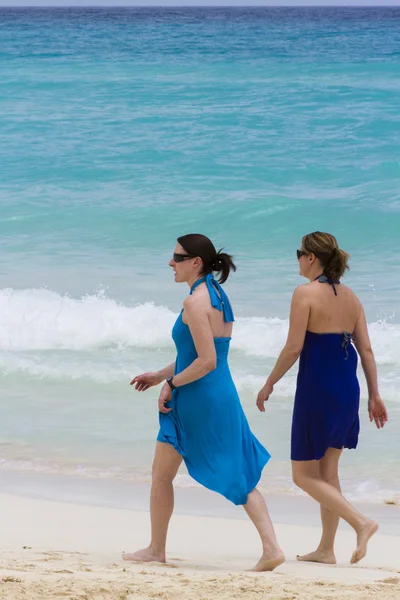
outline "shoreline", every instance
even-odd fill
[[[102,480],[83,477],[60,476],[6,471],[0,472],[0,494],[18,497],[24,499],[90,507],[148,513],[150,490],[150,483]],[[235,506],[223,497],[201,486],[175,486],[175,509],[174,514],[183,516],[204,517],[240,520],[249,519],[242,507]],[[320,527],[319,506],[314,500],[305,494],[278,493],[273,491],[269,493],[263,492],[274,523],[286,525]],[[380,533],[391,536],[400,536],[400,505],[371,502],[352,502],[358,509],[380,523]],[[342,520],[341,527],[350,531],[350,527]]]

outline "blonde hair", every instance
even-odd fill
[[[348,262],[350,257],[348,253],[339,248],[336,238],[332,235],[324,232],[318,231],[305,235],[302,240],[302,246],[305,252],[314,254],[320,261],[323,268],[323,274],[335,281],[339,281],[346,270],[349,270]]]

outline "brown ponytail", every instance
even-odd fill
[[[220,284],[225,283],[229,276],[231,270],[235,272],[236,270],[236,266],[233,261],[233,257],[230,255],[222,251],[222,249],[218,251],[216,260],[212,266],[212,271],[215,271],[220,274],[218,280]]]
[[[303,237],[302,244],[305,252],[314,254],[320,261],[325,275],[336,282],[340,280],[346,270],[349,270],[348,262],[350,257],[348,253],[338,247],[337,239],[333,235],[326,233],[317,231]]]

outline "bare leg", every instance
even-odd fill
[[[182,460],[181,455],[171,446],[165,443],[157,442],[152,472],[152,483],[150,501],[151,531],[151,541],[148,547],[131,554],[124,552],[122,556],[124,560],[136,562],[166,562],[166,557],[165,553],[167,533],[170,519],[174,508],[174,499],[173,482]]]
[[[251,571],[271,571],[284,562],[285,558],[283,553],[278,544],[273,526],[269,514],[265,500],[258,490],[254,489],[248,496],[247,502],[244,508],[257,529],[261,537],[263,552],[262,557]]]
[[[293,475],[293,480],[299,487],[305,491],[327,509],[331,511],[348,522],[355,530],[357,534],[357,547],[351,558],[351,564],[359,562],[366,555],[367,549],[367,544],[370,538],[378,530],[378,524],[360,513],[342,496],[341,492],[332,485],[328,483],[321,478],[318,462],[314,460],[310,461],[292,461]]]
[[[340,518],[335,513],[320,504],[322,527],[322,536],[319,545],[315,551],[305,555],[297,556],[297,560],[302,561],[318,562],[328,564],[336,564],[336,558],[334,552],[334,542]],[[320,477],[339,491],[341,490],[338,473],[338,465],[342,450],[329,448],[323,458],[318,462],[319,466]]]

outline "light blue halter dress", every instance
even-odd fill
[[[160,412],[160,430],[158,436],[158,441],[170,444],[181,454],[191,477],[207,488],[221,494],[238,506],[246,503],[248,494],[256,487],[263,469],[271,456],[251,432],[229,369],[228,356],[231,337],[214,338],[217,360],[217,364],[215,369],[202,378],[174,390],[171,401],[166,405],[173,410],[166,414]],[[181,312],[172,330],[172,336],[176,346],[177,354],[175,374],[179,373],[188,367],[197,357],[196,349],[188,326],[183,321]],[[210,274],[195,283],[190,293],[201,283],[206,283],[212,306],[223,312],[225,322],[234,322],[234,317],[228,297],[220,285]]]

